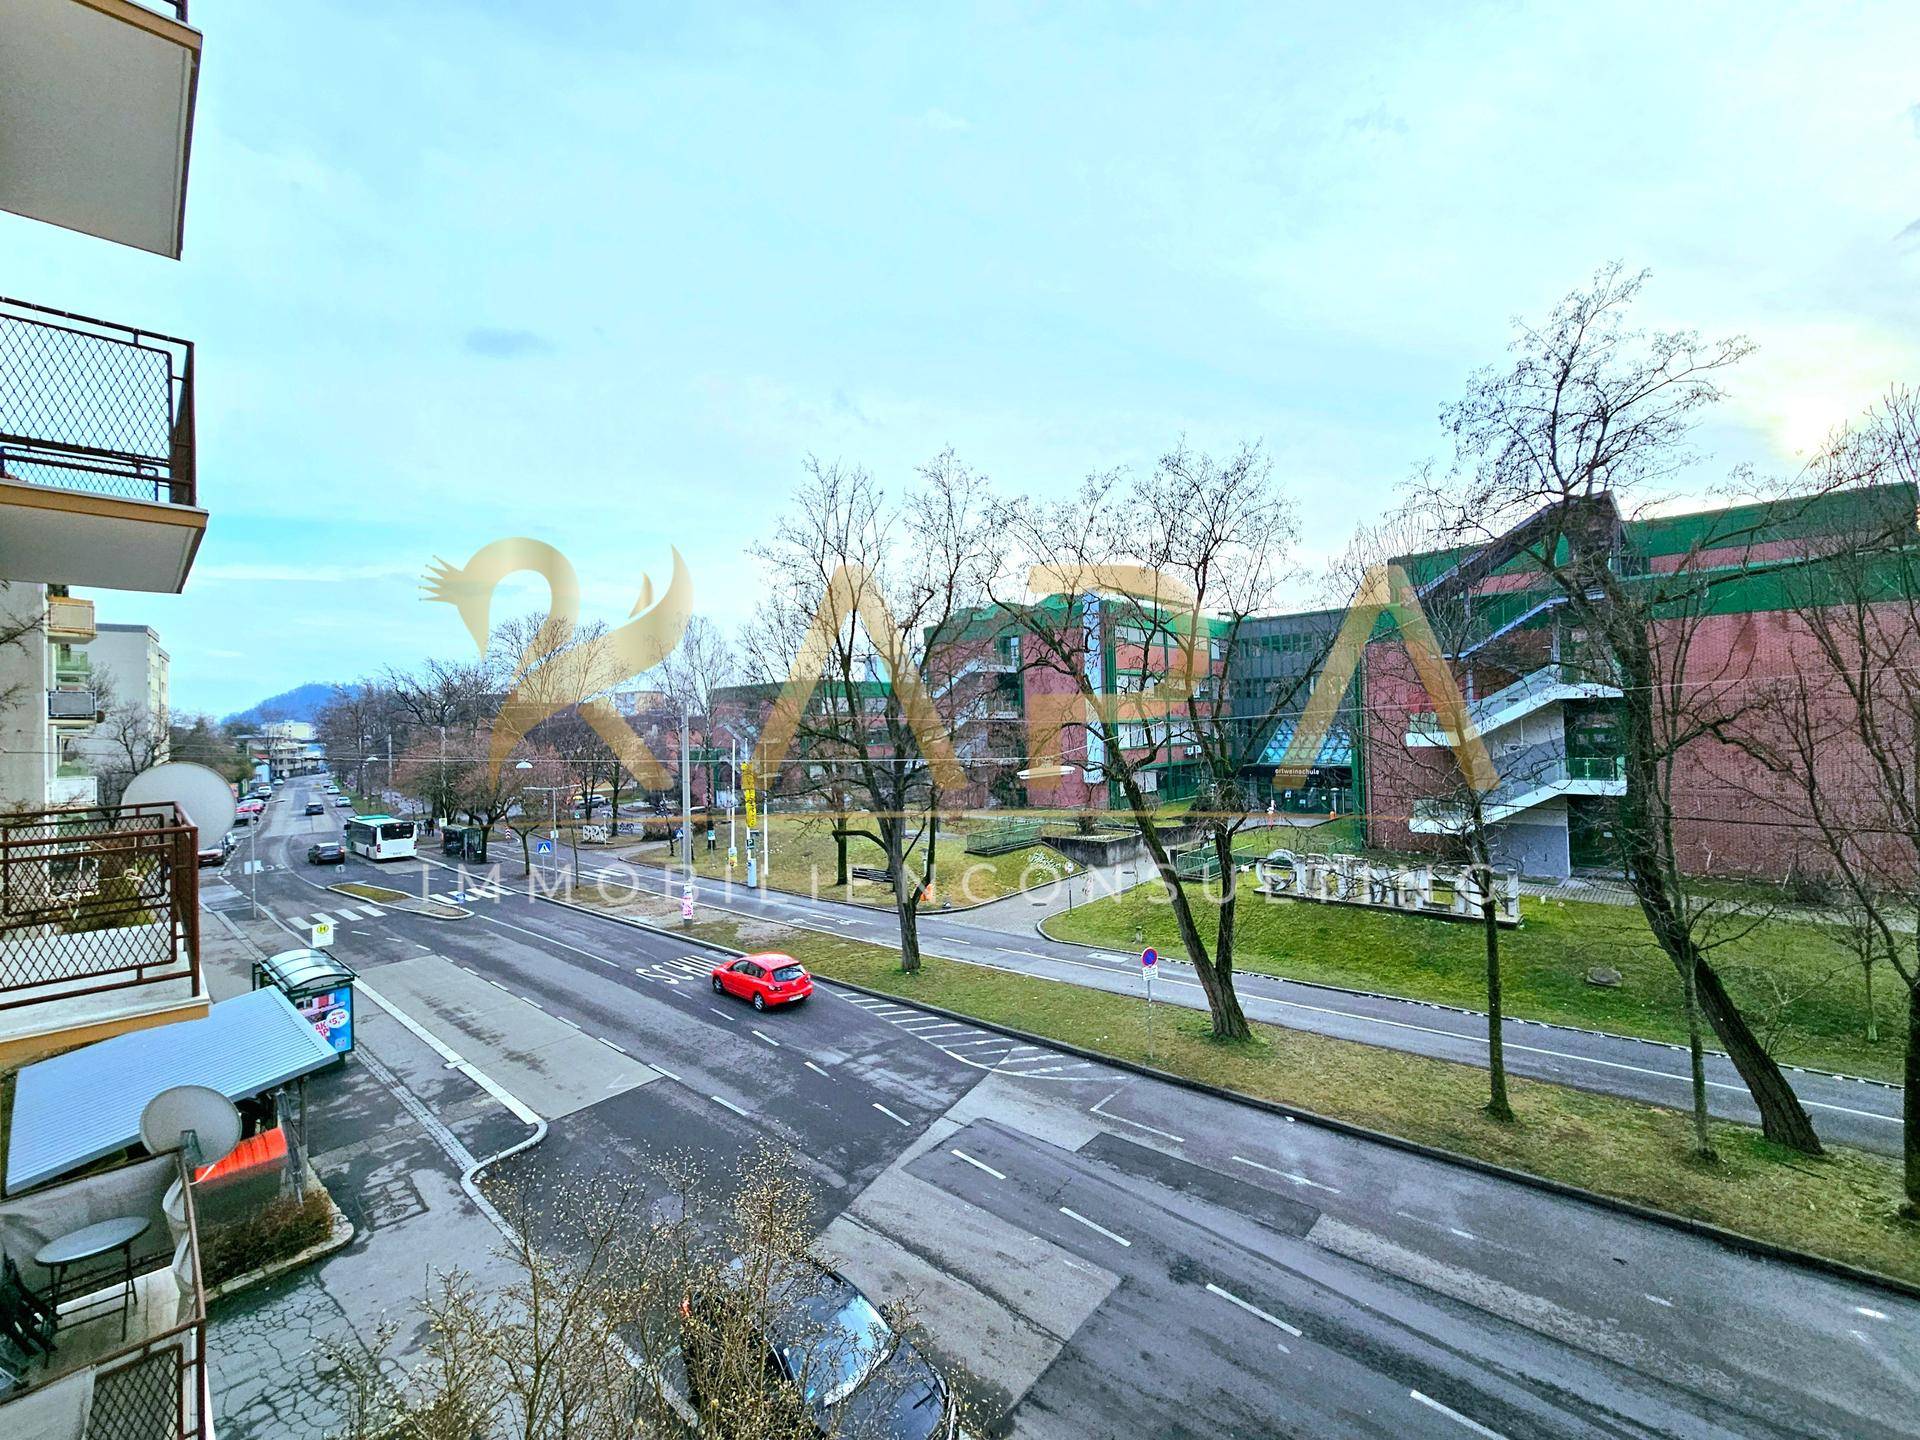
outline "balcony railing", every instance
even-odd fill
[[[196,830],[169,805],[137,805],[0,814],[0,1010],[139,986],[185,982],[188,994],[201,994]]]
[[[90,599],[56,595],[48,597],[46,628],[50,638],[69,643],[82,643],[94,639],[97,634],[94,602]]]
[[[126,1297],[117,1255],[100,1285],[65,1283],[51,1352],[35,1358],[11,1390],[0,1380],[0,1434],[30,1440],[57,1435],[84,1435],[85,1440],[194,1440],[212,1435],[206,1349],[206,1302],[195,1191],[183,1156],[176,1152],[29,1192],[0,1203],[0,1244],[30,1287],[45,1296],[51,1276],[31,1258],[47,1240],[101,1218],[138,1214],[151,1222],[132,1254],[133,1292]],[[82,1409],[84,1389],[71,1382],[91,1371],[91,1408]]]
[[[97,697],[90,689],[56,689],[47,692],[48,720],[65,721],[95,721],[99,713]]]
[[[191,342],[0,297],[0,476],[13,481],[98,495],[191,507],[197,505],[193,383],[193,346]]]

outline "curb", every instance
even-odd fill
[[[877,999],[907,1003],[924,1012],[1197,1093],[1469,1171],[1583,1203],[1703,1239],[1756,1258],[1789,1264],[1914,1300],[1920,1300],[1920,1283],[1910,1282],[1716,1225],[1370,1128],[1301,1108],[1198,1081],[1153,1067],[837,977],[824,977],[830,984]],[[556,898],[542,896],[548,902],[729,956],[748,953],[722,944]]]

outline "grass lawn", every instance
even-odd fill
[[[970,819],[942,820],[936,852],[934,908],[948,900],[956,907],[986,902],[1079,870],[1056,852],[1040,844],[992,857],[965,853],[965,834],[989,822]],[[770,820],[773,861],[767,882],[774,889],[884,908],[893,906],[891,886],[856,878],[844,889],[834,886],[837,850],[826,815],[773,815]],[[726,876],[727,827],[723,818],[716,826],[716,850],[706,851],[704,826],[695,818],[695,875],[714,880]],[[872,840],[855,837],[848,840],[848,866],[884,867],[884,854]],[[656,843],[640,847],[624,847],[621,853],[657,863],[668,863],[666,846]],[[741,852],[732,874],[736,883],[744,884],[746,871],[744,826],[736,838]],[[916,874],[921,853],[917,847],[908,864]],[[860,828],[862,821],[854,819],[849,828]]]
[[[815,973],[1016,1027],[1104,1053],[1584,1187],[1914,1281],[1920,1281],[1920,1228],[1895,1219],[1901,1186],[1897,1161],[1838,1147],[1814,1161],[1771,1145],[1756,1130],[1722,1123],[1713,1128],[1722,1163],[1704,1168],[1686,1159],[1689,1120],[1678,1112],[1527,1080],[1508,1082],[1520,1123],[1504,1126],[1485,1117],[1486,1074],[1471,1067],[1258,1024],[1251,1043],[1226,1045],[1207,1038],[1205,1016],[1163,1007],[1149,1057],[1142,1006],[1137,1000],[933,957],[916,976],[900,972],[897,953],[882,947],[704,911],[691,933],[742,949],[780,948],[797,956]],[[655,899],[617,907],[659,917],[665,908]]]
[[[1502,973],[1508,1014],[1684,1043],[1680,978],[1633,907],[1523,897],[1521,928],[1502,934]],[[1269,900],[1253,893],[1251,874],[1242,877],[1235,964],[1242,969],[1477,1008],[1484,1005],[1484,942],[1478,925],[1303,901]],[[1893,1080],[1900,1078],[1904,1020],[1897,978],[1883,973],[1874,981],[1880,1040],[1867,1042],[1865,993],[1860,972],[1830,926],[1785,919],[1769,921],[1712,952],[1712,962],[1766,1044],[1784,1062]],[[1157,883],[1050,918],[1046,929],[1057,938],[1120,948],[1132,947],[1136,927],[1166,954],[1181,955],[1172,914]],[[1623,983],[1615,990],[1588,985],[1583,976],[1595,965],[1619,970]]]

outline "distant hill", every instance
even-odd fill
[[[249,709],[227,716],[225,722],[254,726],[269,720],[315,721],[321,708],[330,700],[338,687],[324,683],[310,683],[301,685],[263,701]]]

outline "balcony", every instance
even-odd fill
[[[85,727],[98,723],[100,716],[97,698],[91,689],[54,689],[47,692],[48,720],[57,727],[65,729]]]
[[[96,638],[95,606],[93,600],[62,596],[49,596],[47,602],[47,616],[46,629],[50,640],[62,643],[85,643]]]
[[[35,1350],[12,1385],[0,1378],[0,1434],[25,1440],[78,1436],[88,1440],[175,1440],[212,1436],[206,1357],[206,1304],[195,1188],[177,1151],[28,1192],[0,1202],[0,1245],[36,1296],[46,1298],[52,1276],[31,1257],[46,1241],[103,1219],[137,1215],[150,1223],[131,1251],[131,1294],[124,1285],[117,1251],[106,1275],[63,1280],[56,1324],[46,1354]]]
[[[0,67],[0,209],[176,259],[181,254],[189,158],[202,36],[185,24],[186,0],[155,0],[146,7],[126,0],[9,0]]]
[[[1621,691],[1592,668],[1557,662],[1540,667],[1508,685],[1467,705],[1468,722],[1480,736],[1487,736],[1550,705],[1573,701],[1619,698]],[[1449,746],[1458,742],[1433,711],[1410,715],[1404,743],[1413,748]]]
[[[131,1030],[204,1015],[208,1006],[199,964],[197,832],[167,804],[0,814],[0,1065]]]
[[[183,588],[208,517],[197,504],[192,347],[191,342],[0,298],[0,578],[174,594]]]

